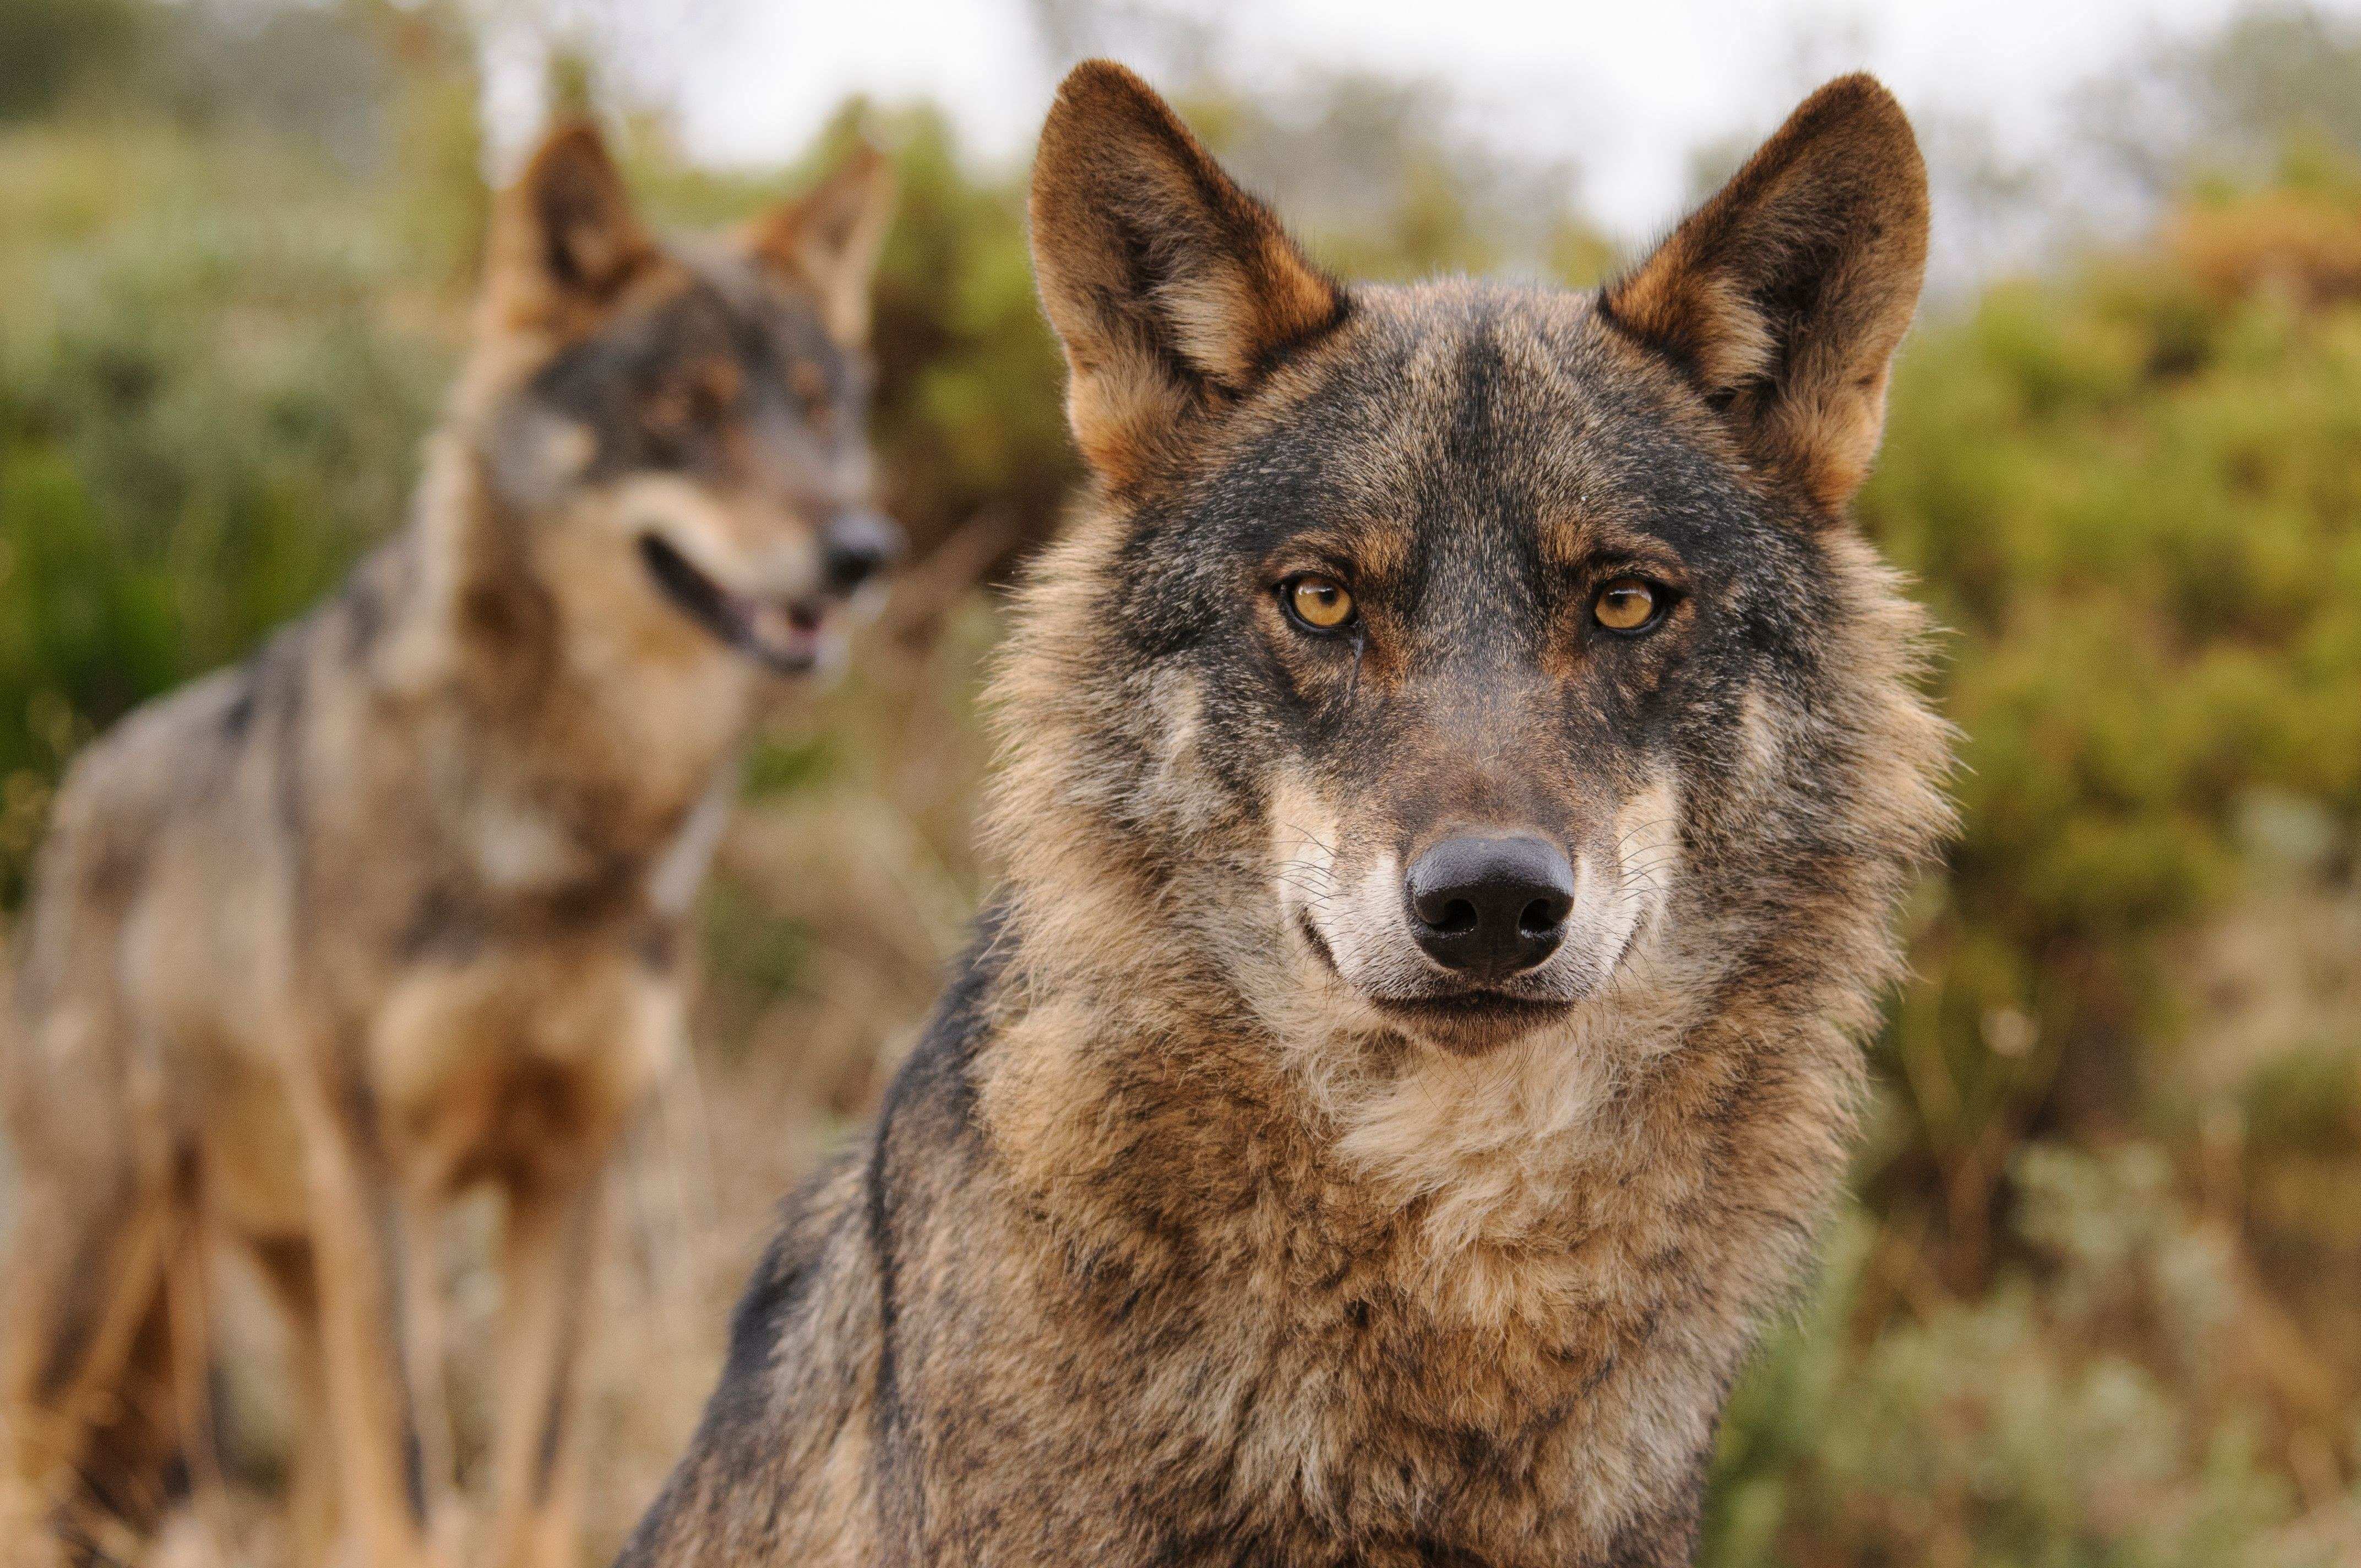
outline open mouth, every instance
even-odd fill
[[[810,672],[819,658],[828,606],[818,595],[782,602],[732,592],[701,571],[668,542],[654,533],[642,533],[639,542],[641,554],[657,586],[673,603],[724,643],[776,673],[793,674]]]

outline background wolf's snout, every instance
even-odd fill
[[[861,509],[840,513],[827,524],[821,533],[822,571],[827,587],[834,593],[849,594],[880,574],[898,559],[904,548],[904,536],[898,526],[880,513]]]
[[[1540,964],[1559,947],[1575,893],[1573,869],[1563,850],[1541,838],[1459,836],[1437,843],[1413,861],[1406,878],[1414,933],[1422,948],[1444,966],[1480,980],[1498,980]]]

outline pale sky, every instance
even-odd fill
[[[1576,159],[1588,208],[1627,236],[1658,228],[1677,214],[1691,147],[1736,133],[1765,134],[1810,84],[1844,70],[1866,67],[1885,79],[1916,117],[1964,112],[1991,123],[2008,151],[2037,158],[2075,85],[2153,38],[2215,25],[2240,9],[2240,0],[1626,0],[1608,4],[1526,0],[1203,0],[1235,40],[1224,58],[1253,87],[1259,68],[1278,93],[1290,63],[1310,58],[1444,78],[1472,108],[1485,135]],[[833,106],[855,91],[885,100],[924,95],[947,106],[980,155],[1016,162],[1027,156],[1057,73],[1023,0],[581,0],[629,36],[629,51],[668,79],[690,150],[715,162],[773,162],[799,147]],[[522,57],[494,94],[527,119],[534,68]],[[2361,0],[2328,0],[2331,10],[2361,10]],[[1171,9],[1188,0],[1147,0],[1149,9]]]

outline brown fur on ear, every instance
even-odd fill
[[[578,330],[607,309],[657,258],[657,249],[633,211],[621,177],[595,126],[578,120],[554,127],[496,204],[488,247],[486,294],[506,326],[564,332]]]
[[[1863,480],[1881,437],[1890,361],[1916,306],[1927,250],[1928,202],[1924,161],[1901,105],[1872,77],[1857,73],[1830,82],[1808,98],[1730,181],[1631,273],[1601,292],[1601,314],[1674,363],[1730,419],[1757,455],[1793,473],[1819,505],[1840,510]]]
[[[1153,90],[1119,64],[1096,60],[1077,66],[1062,82],[1040,138],[1029,201],[1033,259],[1044,309],[1063,344],[1070,367],[1069,416],[1084,457],[1116,484],[1135,476],[1196,410],[1249,390],[1279,354],[1340,322],[1347,303],[1343,290],[1305,258],[1268,209],[1236,186]]]
[[[893,216],[895,180],[889,161],[873,148],[863,146],[805,197],[783,204],[755,224],[751,239],[752,253],[817,294],[825,325],[837,341],[851,346],[865,342],[869,332],[872,278]]]

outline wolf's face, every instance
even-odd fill
[[[1045,633],[1079,641],[1064,667],[1097,690],[1086,709],[1142,835],[1184,863],[1239,868],[1221,903],[1246,964],[1334,995],[1338,981],[1371,1023],[1469,1055],[1560,1018],[1667,938],[1695,940],[1733,903],[1762,899],[1810,856],[1815,788],[1843,788],[1841,741],[1811,710],[1844,688],[1850,642],[1872,635],[1884,590],[1840,521],[1877,440],[1887,361],[1914,304],[1924,248],[1924,182],[1906,126],[1883,91],[1858,79],[1824,91],[1645,266],[1598,298],[1451,283],[1348,291],[1311,268],[1263,209],[1236,190],[1152,94],[1116,67],[1073,76],[1044,135],[1032,209],[1043,297],[1071,364],[1071,412],[1103,504],[1059,564],[1073,589],[1039,595]]]
[[[806,672],[831,647],[831,611],[878,574],[898,549],[898,532],[870,507],[871,474],[865,441],[867,288],[891,202],[882,159],[864,154],[807,196],[734,236],[661,248],[632,217],[620,179],[592,132],[574,127],[553,135],[503,201],[494,229],[473,425],[495,497],[531,525],[534,544],[566,590],[593,597],[603,616],[645,619],[655,639],[723,647],[775,674]]]
[[[1306,962],[1335,972],[1388,1020],[1446,1045],[1473,1048],[1544,1021],[1606,983],[1655,918],[1681,873],[1682,816],[1697,759],[1730,753],[1761,595],[1777,610],[1811,593],[1805,551],[1754,522],[1733,487],[1664,427],[1661,410],[1598,389],[1607,350],[1576,304],[1462,290],[1367,293],[1297,382],[1247,416],[1256,427],[1137,515],[1130,585],[1112,609],[1183,703],[1202,776],[1240,786],[1267,832],[1268,893]]]

